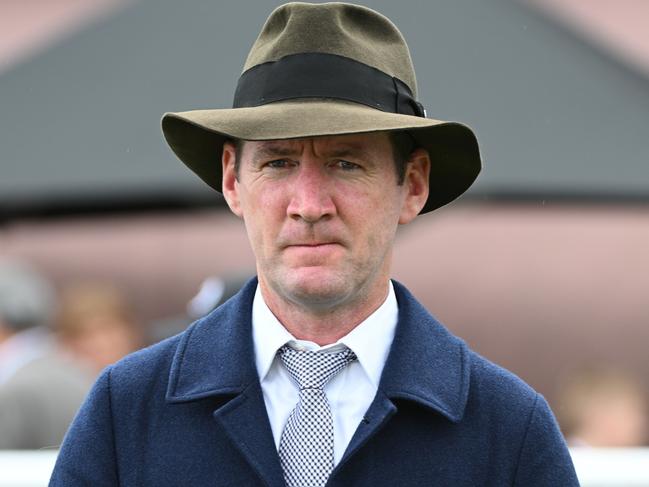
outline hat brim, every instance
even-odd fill
[[[248,108],[201,110],[165,114],[162,119],[162,128],[166,141],[177,156],[182,161],[205,182],[214,189],[221,193],[222,176],[221,161],[222,148],[225,141],[232,138],[248,140],[270,140],[402,130],[410,131],[420,147],[428,150],[431,159],[430,192],[427,202],[420,213],[432,211],[454,200],[469,188],[480,172],[481,164],[477,139],[470,128],[462,124],[381,111],[355,103],[330,100],[293,100]]]

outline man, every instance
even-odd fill
[[[416,98],[415,77],[406,43],[390,20],[367,8],[344,4],[297,4],[284,5],[271,14],[249,55],[237,87],[233,109],[166,114],[162,123],[166,140],[182,161],[224,196],[231,210],[244,220],[256,259],[258,276],[235,297],[176,337],[133,355],[104,372],[67,435],[53,475],[52,485],[269,485],[273,486],[366,485],[479,485],[560,486],[578,485],[567,450],[546,401],[517,378],[475,354],[431,317],[399,283],[389,281],[391,255],[396,228],[455,199],[470,186],[481,168],[477,144],[469,127],[428,119]]]
[[[67,429],[93,382],[94,376],[64,351],[50,327],[55,308],[55,294],[49,282],[27,264],[16,260],[0,259],[0,449],[36,449],[56,446],[60,444]]]

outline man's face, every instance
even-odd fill
[[[427,154],[420,150],[408,167],[404,184],[398,185],[390,139],[386,133],[367,134],[256,142],[247,140],[240,151],[238,177],[235,168],[235,147],[226,143],[223,158],[223,192],[233,212],[243,218],[256,259],[260,284],[266,298],[279,299],[315,313],[341,306],[357,306],[386,293],[393,241],[398,224],[410,222],[418,213],[427,198],[429,161]]]

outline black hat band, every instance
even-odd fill
[[[301,53],[286,56],[278,60],[257,65],[244,72],[239,79],[233,102],[233,108],[254,107],[280,101],[304,98],[326,98],[343,100],[362,104],[386,112],[425,117],[425,111],[422,105],[415,100],[408,86],[402,81],[375,68],[347,57],[325,53]]]

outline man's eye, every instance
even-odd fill
[[[338,160],[336,163],[339,168],[346,171],[351,171],[355,170],[360,169],[359,165],[348,161],[342,160]]]
[[[290,163],[290,161],[284,159],[280,159],[278,160],[274,160],[267,163],[266,164],[267,167],[278,169],[289,167]]]

